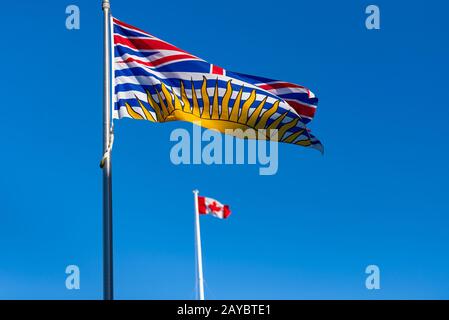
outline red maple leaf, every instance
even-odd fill
[[[213,212],[218,212],[222,210],[222,207],[218,206],[216,202],[215,201],[213,202],[212,203],[208,205],[209,209]]]

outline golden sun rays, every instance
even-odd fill
[[[249,138],[243,133],[248,129],[256,130],[257,139],[274,139],[267,133],[276,128],[278,132],[276,140],[281,142],[292,143],[303,146],[311,146],[310,139],[294,141],[305,133],[305,128],[292,134],[287,131],[296,126],[301,118],[295,118],[286,123],[282,123],[288,114],[287,110],[279,116],[275,115],[278,110],[280,103],[279,99],[267,108],[267,96],[261,101],[256,101],[256,90],[252,90],[248,98],[242,101],[243,85],[239,90],[232,106],[230,100],[234,91],[231,85],[231,80],[227,82],[226,90],[221,102],[219,104],[219,96],[218,79],[216,82],[213,95],[209,96],[207,89],[207,80],[204,76],[199,93],[200,97],[197,97],[197,92],[192,80],[191,83],[192,97],[189,101],[186,91],[184,81],[180,81],[180,96],[174,93],[173,89],[169,90],[163,82],[160,90],[155,89],[157,96],[157,102],[148,90],[146,94],[148,103],[155,112],[151,113],[144,105],[141,100],[136,97],[142,112],[138,112],[125,102],[126,110],[132,119],[147,120],[152,122],[183,121],[198,123],[203,127],[244,138]],[[236,130],[236,133],[232,133],[228,130]],[[199,99],[202,99],[201,109]]]

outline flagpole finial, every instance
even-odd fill
[[[109,0],[103,0],[102,2],[102,6],[103,10],[106,9],[110,9],[110,4]]]
[[[199,190],[195,189],[193,191],[194,194],[199,194]]]

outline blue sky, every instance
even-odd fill
[[[186,123],[153,124],[127,119],[117,121],[113,163],[115,296],[120,299],[190,299],[195,297],[192,188],[230,204],[234,214],[226,221],[202,216],[202,231],[207,299],[449,299],[449,246],[447,184],[449,176],[447,73],[449,48],[446,20],[447,4],[441,1],[427,1],[424,7],[405,1],[374,1],[381,9],[381,31],[368,31],[365,27],[367,1],[228,1],[224,2],[112,0],[112,13],[117,17],[226,69],[299,83],[312,89],[320,99],[317,115],[310,126],[326,147],[326,154],[282,143],[279,147],[279,172],[273,176],[259,176],[257,166],[174,166],[170,160],[170,132],[176,128],[192,128]],[[102,201],[100,160],[102,144],[102,22],[101,1],[59,1],[57,6],[28,0],[3,3],[0,17],[3,32],[2,61],[2,115],[0,119],[0,200],[0,299],[100,299],[102,295],[101,205]],[[381,267],[381,290],[370,291],[365,288],[365,267],[373,263]],[[65,8],[74,3],[81,9],[81,29],[69,31],[65,28]],[[65,266],[74,264],[81,268],[81,290],[65,289]]]

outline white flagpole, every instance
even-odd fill
[[[199,191],[194,189],[193,194],[194,192],[195,215],[195,242],[197,262],[197,267],[199,294],[199,300],[204,300],[204,281],[203,277],[202,254],[201,246],[200,229],[200,219],[199,214],[198,197]]]
[[[105,156],[102,161],[103,175],[103,296],[104,300],[113,300],[113,269],[112,228],[112,188],[111,165],[111,154],[110,150],[112,137],[111,130],[111,108],[110,99],[111,95],[110,84],[110,20],[110,4],[109,0],[102,0],[102,6],[104,17],[104,40],[103,44],[104,56],[103,76],[104,86],[103,109],[103,151]]]

